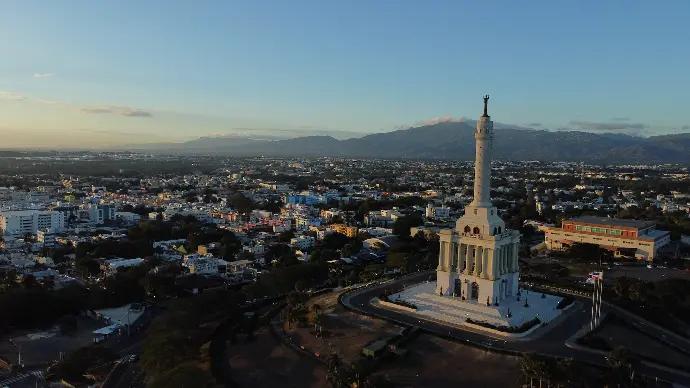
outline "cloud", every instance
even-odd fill
[[[540,123],[529,123],[527,124],[526,125],[526,126],[531,127],[540,127],[543,125]]]
[[[684,125],[680,128],[683,130],[690,130],[690,125]]]
[[[578,127],[583,130],[602,131],[632,130],[643,130],[649,127],[645,124],[639,123],[610,122],[601,122],[579,121],[572,121],[568,124]]]
[[[108,108],[82,108],[80,109],[81,113],[90,114],[105,114],[112,113],[112,110]]]
[[[34,73],[33,77],[36,78],[45,78],[52,77],[53,74],[51,73]]]
[[[141,110],[137,109],[127,109],[119,113],[122,115],[128,117],[151,117],[153,116],[151,112]]]
[[[80,112],[86,114],[115,114],[126,117],[153,117],[152,113],[144,110],[132,108],[124,107],[109,106],[107,107],[85,107],[80,109]]]
[[[462,118],[458,119],[450,116],[444,116],[442,117],[438,117],[423,121],[417,124],[426,125],[434,125],[439,123],[450,122],[460,122],[465,120]]]
[[[9,100],[25,100],[25,96],[16,93],[5,91],[0,91],[0,99]]]
[[[99,134],[113,135],[126,136],[136,136],[140,134],[128,132],[124,132],[105,130],[101,130],[85,128],[77,128],[76,131],[86,132],[90,133]]]
[[[618,121],[616,122],[624,121],[628,121],[631,119],[627,117],[618,117],[616,118],[612,118],[611,121]]]
[[[214,135],[221,136],[234,136],[258,139],[288,139],[306,136],[331,136],[337,139],[347,139],[355,137],[360,137],[366,135],[367,133],[311,126],[297,126],[293,127],[280,128],[270,127],[233,127],[230,132]]]

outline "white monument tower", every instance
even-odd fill
[[[492,122],[487,112],[489,95],[484,97],[484,112],[478,122],[475,134],[476,148],[474,191],[474,200],[466,207],[464,216],[458,219],[454,230],[450,229],[442,230],[440,236],[440,244],[439,265],[437,269],[437,279],[436,292],[443,295],[454,295],[469,301],[473,300],[490,305],[498,305],[501,300],[517,294],[519,278],[518,254],[520,235],[518,231],[505,229],[505,225],[491,202],[490,195],[492,148],[494,135]]]

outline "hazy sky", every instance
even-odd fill
[[[376,132],[445,116],[477,118],[481,113],[482,95],[491,94],[490,113],[495,121],[553,129],[566,128],[645,134],[690,132],[690,3],[686,0],[477,1],[451,0],[245,0],[79,0],[59,1],[9,0],[0,2],[0,148],[22,146],[86,146],[181,140],[214,134],[286,131],[293,134]]]

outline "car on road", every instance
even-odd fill
[[[131,362],[137,362],[139,360],[139,356],[137,354],[133,354],[128,357],[128,361]]]

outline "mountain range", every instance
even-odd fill
[[[167,143],[145,144],[125,147],[131,150],[193,154],[201,153],[234,156],[315,156],[442,159],[473,160],[475,150],[473,121],[444,122],[343,140],[339,140],[329,136],[309,136],[278,140],[249,138],[236,136],[204,137],[182,143]],[[643,137],[612,133],[594,133],[578,131],[557,131],[537,130],[495,125],[494,158],[501,160],[579,161],[608,164],[635,163],[671,163],[690,164],[690,133]]]

